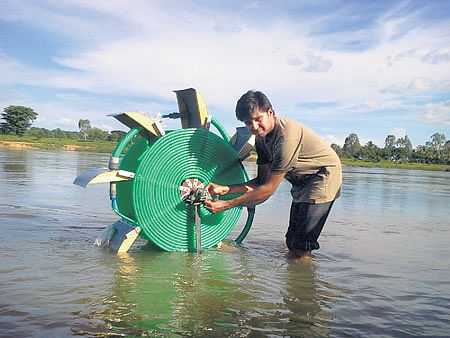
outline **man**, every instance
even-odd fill
[[[258,157],[258,164],[257,177],[245,183],[227,186],[210,183],[207,188],[211,195],[219,195],[234,193],[243,194],[238,197],[230,200],[216,200],[205,202],[206,208],[214,213],[242,205],[249,205],[261,203],[274,194],[281,181],[285,178],[292,184],[291,194],[293,198],[290,214],[289,227],[286,236],[286,242],[292,257],[306,262],[311,259],[311,251],[319,248],[318,239],[335,199],[339,196],[342,181],[341,164],[337,154],[315,133],[307,127],[297,122],[276,116],[269,100],[261,91],[248,91],[238,100],[236,108],[236,116],[238,120],[243,121],[251,133],[256,135],[256,149]]]

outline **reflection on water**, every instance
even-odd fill
[[[4,174],[6,179],[18,186],[22,186],[26,185],[29,179],[28,162],[28,156],[29,152],[23,151],[19,152],[5,152],[5,156],[2,156],[1,168]]]
[[[108,166],[109,155],[71,152],[15,151],[0,149],[0,331],[0,335],[11,336],[138,335],[161,336],[358,336],[376,335],[385,336],[446,336],[450,330],[448,322],[450,304],[449,247],[448,225],[449,219],[450,173],[358,168],[345,168],[342,195],[336,202],[320,239],[321,249],[315,253],[312,264],[297,264],[287,260],[284,240],[290,204],[289,184],[283,181],[276,195],[257,208],[253,228],[242,245],[234,245],[231,239],[223,249],[204,250],[200,255],[189,253],[166,253],[147,246],[146,241],[141,240],[123,257],[91,245],[101,230],[115,221],[117,216],[110,210],[107,185],[94,185],[85,190],[72,184],[73,178],[87,169]],[[246,220],[245,211],[239,224],[229,237],[235,239]],[[255,164],[247,163],[250,176],[255,176]]]
[[[253,333],[268,335],[278,334],[284,336],[322,336],[328,333],[328,327],[332,317],[329,312],[337,298],[337,289],[319,280],[313,264],[278,263],[270,269],[271,274],[267,274],[269,266],[261,262],[261,257],[254,257],[249,250],[231,244],[225,249],[213,249],[198,255],[191,253],[164,253],[150,249],[143,248],[132,255],[126,254],[117,259],[116,275],[111,290],[111,294],[101,300],[102,308],[94,313],[83,313],[84,318],[101,320],[106,325],[102,329],[93,324],[91,333],[112,332],[129,335],[141,335],[146,334],[154,336],[170,334],[201,336],[216,336],[218,331],[223,336],[246,336]]]

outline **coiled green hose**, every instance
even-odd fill
[[[213,116],[211,119],[211,124],[215,127],[222,137],[227,143],[230,142],[230,137],[227,132],[226,130],[220,122]]]
[[[241,183],[245,181],[246,174],[237,154],[231,146],[218,136],[204,129],[183,129],[170,132],[161,137],[139,156],[137,169],[132,184],[132,194],[131,199],[136,222],[141,228],[143,235],[161,248],[167,251],[195,251],[195,233],[194,208],[185,204],[181,198],[180,187],[185,180],[198,179],[205,185],[211,181],[224,185]],[[236,224],[242,211],[241,206],[216,214],[211,214],[201,205],[201,248],[209,248],[216,245],[228,235]],[[226,199],[236,197],[236,195],[226,195]]]

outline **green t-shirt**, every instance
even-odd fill
[[[285,173],[285,177],[292,185],[291,192],[294,202],[324,203],[332,201],[339,197],[342,180],[341,162],[334,150],[321,138],[314,132],[306,126],[294,121],[285,118],[275,117],[276,121],[274,129],[268,136],[256,138],[256,150],[258,154],[257,164],[270,164],[270,170],[275,173]]]

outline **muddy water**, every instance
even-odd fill
[[[88,336],[112,334],[163,336],[373,336],[445,336],[449,333],[450,285],[449,267],[450,173],[383,169],[345,168],[342,196],[336,203],[320,239],[321,249],[317,251],[311,264],[298,264],[287,261],[284,240],[290,203],[288,183],[283,182],[275,196],[257,208],[254,225],[243,245],[233,245],[232,241],[238,234],[245,217],[230,236],[229,247],[205,251],[200,255],[185,253],[164,253],[149,247],[141,239],[127,256],[121,257],[92,245],[96,236],[117,218],[109,207],[107,186],[95,185],[83,189],[72,184],[74,177],[86,169],[107,166],[108,155],[71,152],[17,151],[0,149],[0,336]],[[254,164],[248,163],[247,168],[251,176],[255,173]]]

